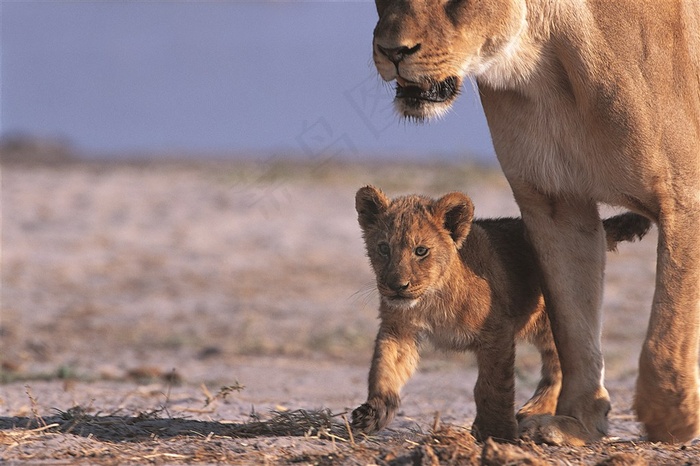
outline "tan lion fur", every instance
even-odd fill
[[[526,239],[522,220],[514,218],[482,219],[473,220],[473,206],[469,197],[460,193],[450,193],[436,201],[420,196],[408,196],[390,200],[375,187],[364,187],[356,194],[356,207],[368,255],[374,271],[380,296],[380,325],[370,372],[367,402],[353,412],[353,427],[366,432],[375,432],[390,422],[399,406],[401,389],[418,364],[420,341],[426,339],[441,349],[476,352],[479,374],[474,391],[477,413],[472,430],[476,438],[514,439],[517,428],[514,406],[515,339],[530,341],[539,349],[542,361],[542,377],[534,395],[518,412],[518,418],[554,414],[561,385],[561,371],[542,297],[537,263],[534,252]],[[608,248],[613,250],[619,241],[641,238],[649,228],[650,221],[638,215],[629,213],[606,219],[605,226]]]
[[[500,164],[512,188],[542,272],[544,293],[562,366],[563,380],[556,416],[534,416],[521,424],[523,434],[540,442],[580,444],[599,440],[607,431],[608,394],[603,385],[603,361],[600,343],[605,240],[598,211],[598,202],[624,206],[653,220],[659,227],[656,286],[647,336],[641,352],[634,410],[652,441],[685,442],[700,434],[700,408],[698,356],[700,349],[700,86],[700,1],[682,0],[376,0],[379,19],[374,32],[374,62],[383,79],[397,82],[396,109],[408,118],[423,119],[446,113],[465,77],[475,77]]]

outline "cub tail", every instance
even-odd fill
[[[618,215],[603,220],[603,225],[606,233],[607,247],[607,251],[615,251],[619,242],[626,241],[635,241],[635,238],[641,240],[651,227],[651,221],[646,217],[630,212]]]

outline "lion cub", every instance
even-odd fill
[[[517,428],[514,406],[514,364],[516,339],[530,341],[539,349],[542,361],[541,379],[533,396],[518,412],[518,420],[534,414],[553,414],[556,409],[562,375],[538,279],[539,273],[534,254],[525,236],[523,223],[519,218],[473,219],[473,206],[469,197],[460,193],[450,193],[436,201],[422,196],[407,196],[390,200],[378,189],[367,185],[356,193],[356,208],[366,247],[381,298],[379,311],[381,320],[369,374],[368,400],[352,412],[352,427],[367,433],[378,431],[390,423],[400,405],[400,390],[415,370],[419,359],[419,343],[424,339],[443,349],[475,352],[479,371],[474,393],[477,413],[472,429],[473,436],[482,440],[487,438],[514,439]],[[613,250],[619,241],[641,239],[650,227],[649,219],[628,213],[604,220],[608,249]]]

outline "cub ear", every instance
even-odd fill
[[[467,195],[458,192],[454,192],[446,195],[437,200],[434,205],[433,211],[436,218],[441,221],[444,227],[449,233],[458,248],[461,248],[463,242],[469,233],[473,217],[474,209],[472,201]]]
[[[362,229],[366,230],[370,227],[376,224],[377,218],[380,214],[388,208],[390,201],[381,190],[372,186],[365,186],[357,191],[355,199],[355,205],[358,216],[358,221]]]

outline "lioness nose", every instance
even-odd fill
[[[417,44],[412,47],[404,46],[389,48],[377,44],[377,49],[393,63],[397,66],[405,57],[416,53],[421,48],[421,44]]]

